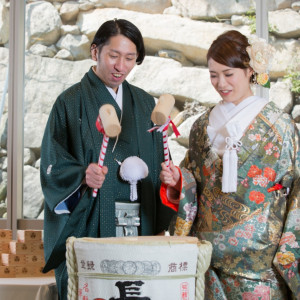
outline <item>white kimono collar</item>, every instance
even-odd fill
[[[207,128],[207,132],[214,149],[220,156],[223,156],[223,166],[222,187],[222,191],[226,193],[232,192],[236,192],[237,188],[237,173],[238,161],[237,152],[242,145],[241,138],[248,127],[262,109],[268,102],[268,101],[257,96],[250,96],[236,106],[222,101],[216,105],[209,115],[209,124]]]
[[[122,111],[123,95],[123,88],[121,83],[118,88],[117,94],[111,87],[106,86],[106,87],[112,96],[113,98],[116,102],[121,110]]]
[[[121,111],[121,117],[119,121],[120,121],[120,125],[122,123],[123,109],[122,111],[123,99],[123,87],[121,83],[118,88],[117,93],[110,87],[106,86],[106,87],[118,105]],[[112,151],[112,153],[113,153],[118,142],[119,134],[116,138]]]

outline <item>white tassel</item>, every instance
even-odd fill
[[[227,193],[229,192],[229,179],[230,173],[229,175],[230,169],[230,150],[228,149],[226,149],[223,155],[223,167],[222,184],[222,192]]]
[[[136,181],[132,181],[131,183],[130,181],[130,200],[133,201],[137,200],[138,199],[137,194],[137,183]]]
[[[222,192],[226,193],[235,192],[237,191],[237,174],[238,160],[237,151],[242,144],[240,141],[235,141],[235,139],[230,137],[226,137],[225,142],[226,140],[226,149],[223,156],[223,165],[222,186]]]
[[[137,183],[138,181],[147,177],[149,172],[148,170],[148,166],[146,164],[143,160],[136,156],[132,156],[127,158],[121,163],[120,172],[119,173],[122,179],[129,182],[130,184],[130,201],[134,201],[138,199],[137,190]],[[120,164],[117,160],[116,161]]]
[[[237,165],[238,161],[237,152],[235,148],[234,150],[230,150],[230,179],[229,192],[236,192],[237,188]]]

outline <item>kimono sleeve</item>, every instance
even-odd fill
[[[168,197],[167,186],[162,184],[160,192],[161,197],[163,204],[170,207],[177,212],[176,218],[171,221],[169,228],[171,235],[180,236],[186,236],[190,234],[190,231],[196,216],[197,210],[197,201],[195,192],[196,190],[196,182],[194,177],[191,171],[187,168],[188,164],[188,150],[185,159],[181,162],[179,170],[180,171],[181,189],[179,193],[178,192],[179,203],[174,204],[169,201]]]
[[[181,187],[180,191],[175,190],[175,189],[169,186],[164,183],[161,184],[160,193],[160,197],[163,205],[169,207],[175,211],[178,212],[180,197],[182,190],[182,175],[181,171],[179,167],[175,167],[178,169],[180,176],[180,187]]]
[[[41,153],[41,163],[40,172],[42,189],[45,197],[45,201],[51,211],[54,211],[57,205],[71,196],[79,190],[82,180],[85,175],[85,167],[83,161],[81,147],[80,126],[76,120],[76,112],[71,108],[67,108],[64,100],[61,95],[55,103],[50,114],[45,130],[42,142]]]
[[[300,265],[300,184],[299,171],[300,173],[299,135],[295,127],[289,139],[284,141],[288,147],[293,172],[292,175],[292,183],[290,192],[287,197],[288,205],[287,215],[277,252],[274,259],[274,264],[281,275],[291,290],[296,299],[300,299],[300,275],[299,271]]]

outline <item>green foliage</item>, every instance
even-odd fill
[[[250,10],[246,12],[245,16],[247,17],[249,21],[249,25],[251,33],[252,34],[256,33],[256,12],[254,8],[251,8]],[[276,27],[274,27],[269,24],[268,25],[268,31],[271,33],[276,31]]]
[[[252,34],[254,34],[256,31],[256,18],[255,9],[253,8],[251,9],[250,10],[246,12],[246,17],[247,17],[249,21],[249,25],[251,33]]]
[[[268,24],[268,31],[271,33],[278,32],[278,28],[275,24],[275,26],[270,26],[272,25]]]
[[[291,80],[292,85],[291,90],[293,92],[297,94],[300,94],[300,71],[293,71],[284,76],[285,81],[286,80]]]

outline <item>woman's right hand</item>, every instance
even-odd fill
[[[160,181],[167,185],[175,188],[178,187],[178,186],[180,182],[180,174],[179,170],[175,167],[172,161],[171,160],[168,168],[165,163],[163,163],[161,164],[162,170],[160,174]]]

